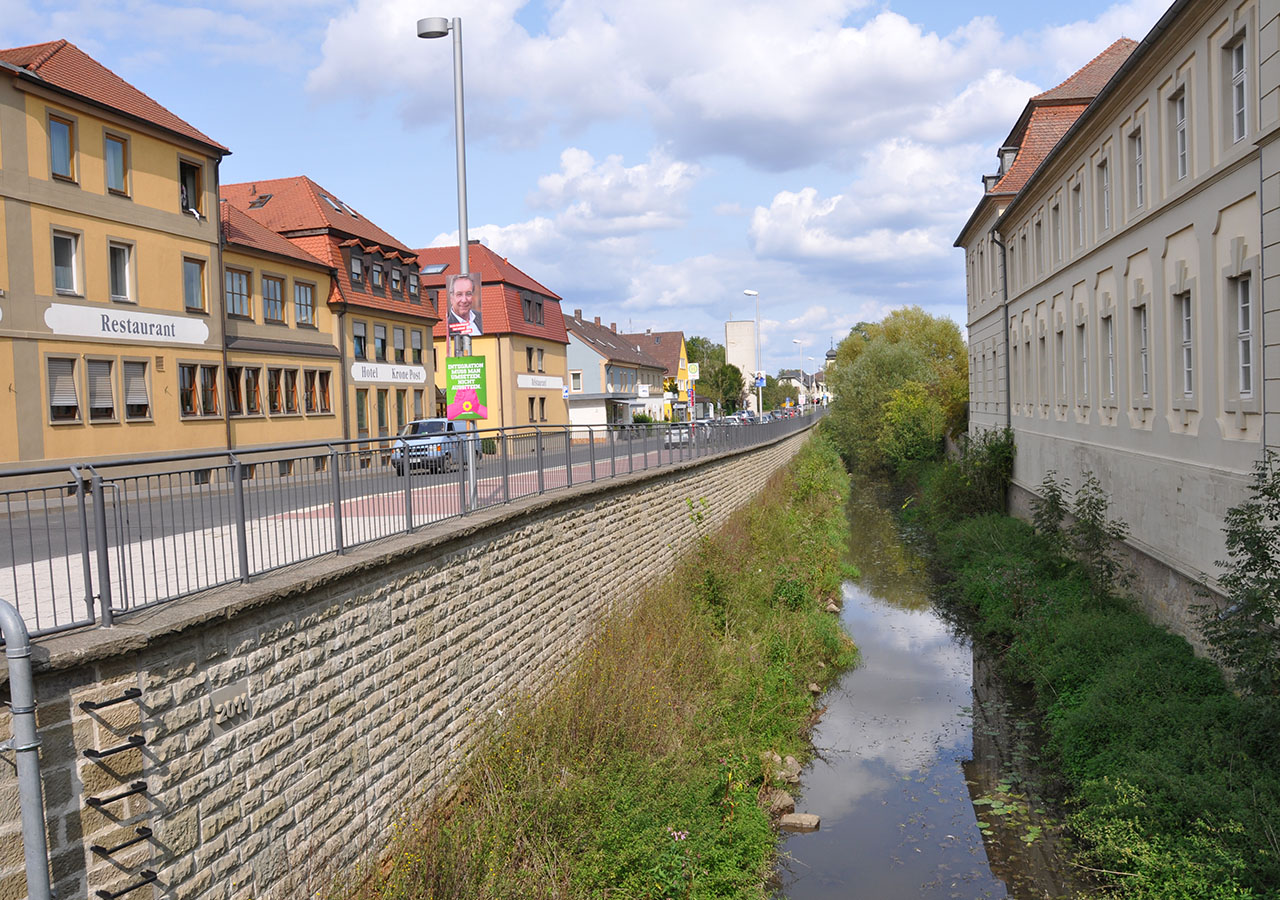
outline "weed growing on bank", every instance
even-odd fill
[[[639,599],[629,612],[609,617],[546,696],[513,701],[476,749],[449,809],[432,811],[397,828],[394,851],[377,873],[334,894],[358,900],[417,898],[763,898],[776,838],[759,801],[774,775],[764,753],[807,755],[806,731],[814,711],[809,682],[823,683],[856,660],[856,651],[824,604],[839,592],[847,525],[843,515],[849,480],[834,449],[816,436],[750,507],[733,516],[719,532],[702,536],[697,549],[667,582]],[[704,507],[690,503],[691,522],[702,523]]]
[[[1123,526],[1107,519],[1105,495],[1088,479],[1074,494],[1051,478],[1035,514],[1036,528],[1000,514],[922,517],[935,538],[938,562],[951,578],[949,596],[975,616],[978,636],[1003,650],[1006,671],[1034,686],[1050,738],[1051,763],[1060,775],[1071,812],[1068,822],[1084,847],[1081,859],[1119,896],[1149,900],[1237,900],[1280,896],[1280,747],[1275,740],[1280,721],[1275,706],[1234,695],[1213,663],[1194,656],[1187,642],[1150,623],[1123,594],[1123,573],[1109,550],[1109,539],[1123,534]],[[925,496],[919,506],[937,510],[941,504]]]

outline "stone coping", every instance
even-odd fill
[[[118,615],[112,627],[87,626],[76,630],[46,635],[32,640],[31,659],[34,674],[66,670],[143,650],[157,639],[192,629],[208,622],[231,619],[260,608],[285,601],[301,593],[320,591],[356,575],[429,552],[441,555],[483,533],[517,521],[532,513],[629,490],[646,482],[662,480],[767,448],[809,431],[813,425],[748,447],[600,480],[581,483],[423,526],[423,531],[392,536],[354,547],[339,555],[332,554],[300,562],[257,577],[246,584],[223,585],[189,597],[179,598]],[[0,686],[8,682],[8,660],[0,660]]]

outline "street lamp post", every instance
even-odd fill
[[[762,388],[760,382],[761,371],[760,348],[760,327],[759,304],[759,295],[758,291],[747,289],[743,291],[744,295],[755,298],[755,326],[754,330],[755,342],[755,366],[756,370],[753,374],[753,380],[756,386],[757,403],[755,412],[757,416],[762,415]]]
[[[797,409],[803,406],[802,400],[803,382],[803,348],[801,339],[792,339],[792,343],[797,345],[797,349],[800,353],[800,363],[798,367],[797,378]]]
[[[459,277],[469,274],[469,236],[468,232],[464,124],[464,99],[461,18],[427,17],[417,21],[417,36],[426,39],[440,38],[452,32],[453,38],[455,135],[456,152],[459,237]],[[445,319],[446,354],[469,356],[471,352],[471,337],[469,333],[454,337],[448,332],[447,310],[440,313]],[[468,440],[467,445],[468,493],[473,508],[477,498],[475,440]],[[469,429],[475,432],[476,424],[473,419],[469,424]]]

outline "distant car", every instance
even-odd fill
[[[684,422],[679,423],[673,423],[666,427],[664,434],[664,446],[668,448],[685,445],[689,443],[692,437],[692,432],[693,428],[692,423]]]
[[[463,421],[451,421],[442,417],[410,421],[402,430],[392,451],[391,461],[398,475],[404,476],[414,467],[423,468],[438,472],[465,465],[467,460],[467,423]],[[478,464],[480,459],[480,447],[476,446],[476,458]]]

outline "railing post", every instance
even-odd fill
[[[536,459],[537,475],[538,493],[542,494],[545,490],[544,465],[544,450],[542,440],[542,434],[540,429],[535,425]]]
[[[92,565],[89,547],[89,532],[88,517],[83,478],[80,473],[79,467],[74,465],[70,467],[76,486],[77,505],[81,531],[81,542],[82,572],[84,584],[84,598],[86,605],[86,615],[93,617],[93,602]]]
[[[607,430],[610,454],[610,478],[616,477],[616,429],[610,425],[606,425]]]
[[[406,532],[410,532],[414,529],[412,488],[413,468],[410,462],[410,455],[409,446],[406,441],[402,451],[402,467],[404,488],[403,497]]]
[[[101,625],[110,628],[113,624],[111,580],[107,532],[107,522],[102,477],[93,471],[91,486],[94,501],[95,527],[95,539],[97,558],[99,589],[98,593]]]
[[[341,554],[345,550],[342,508],[342,487],[339,462],[339,453],[336,448],[330,447],[331,493],[332,518],[334,531],[335,552]]]
[[[573,482],[572,473],[572,444],[569,426],[565,425],[565,439],[566,471],[566,486],[572,486]]]
[[[503,500],[504,504],[510,502],[509,475],[508,437],[506,429],[500,429],[498,437],[501,457],[501,468]]]
[[[596,482],[596,468],[595,451],[594,426],[587,426],[588,436],[590,473],[591,482]]]
[[[465,448],[461,448],[455,443],[454,448],[457,467],[457,480],[459,500],[459,515],[465,515],[470,508],[468,501],[468,468],[465,464]],[[449,457],[446,452],[446,468]]]
[[[237,554],[240,569],[241,583],[247,583],[250,576],[249,565],[246,513],[244,490],[243,465],[241,461],[233,456],[232,474],[233,482],[233,507],[235,519]]]

